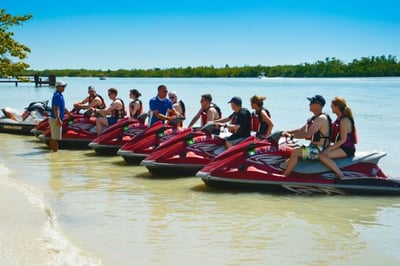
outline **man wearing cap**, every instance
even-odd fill
[[[292,172],[298,162],[298,158],[314,160],[318,160],[320,151],[321,152],[330,145],[330,133],[331,121],[328,115],[322,112],[322,110],[325,104],[325,99],[320,95],[314,95],[316,96],[306,98],[310,101],[309,106],[310,111],[314,114],[307,122],[304,126],[300,128],[283,132],[282,135],[287,137],[301,139],[307,139],[311,141],[310,146],[304,146],[292,150],[287,167],[283,174],[285,176],[289,176]]]
[[[64,113],[66,113],[72,117],[72,115],[69,110],[65,106],[65,102],[64,98],[62,94],[64,91],[67,85],[64,81],[60,81],[55,83],[56,90],[53,95],[52,100],[52,104],[51,113],[49,119],[49,123],[51,131],[50,144],[49,142],[50,149],[54,152],[58,152],[58,141],[61,140],[62,134],[62,126],[64,118]]]
[[[80,110],[78,109],[89,110],[92,114],[91,109],[94,108],[102,110],[106,108],[106,105],[104,100],[101,95],[97,94],[94,86],[89,86],[88,89],[88,94],[90,95],[81,101],[74,104],[74,109]]]
[[[229,137],[225,138],[225,144],[226,148],[229,148],[245,139],[250,136],[251,130],[251,114],[247,109],[242,107],[242,101],[240,97],[235,96],[227,103],[231,103],[231,107],[234,112],[228,117],[215,120],[215,123],[220,126],[223,126],[233,133]],[[229,122],[230,120],[230,124],[223,124]]]

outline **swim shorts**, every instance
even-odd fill
[[[321,146],[317,146],[312,144],[312,145],[307,146],[303,146],[301,149],[302,155],[302,159],[318,160],[319,156],[319,154],[323,149],[323,147]]]

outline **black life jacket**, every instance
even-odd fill
[[[186,110],[186,108],[184,102],[181,100],[180,99],[178,103],[180,104],[180,105],[182,109],[182,115],[185,116]]]
[[[332,134],[332,128],[331,126],[332,120],[328,114],[324,113],[320,113],[320,114],[314,116],[307,120],[307,129],[310,128],[313,123],[314,123],[315,119],[322,115],[324,115],[327,117],[328,123],[329,133],[328,131],[328,136],[324,136],[319,130],[310,138],[305,138],[312,141],[320,141],[321,139],[325,139],[324,143],[324,147],[326,147],[329,142]]]
[[[126,116],[126,112],[124,103],[122,99],[118,98],[114,99],[116,100],[120,100],[122,104],[122,108],[119,110],[115,110],[113,115],[111,116],[114,117],[118,117],[116,118],[121,119],[125,117]]]
[[[271,118],[271,116],[269,110],[268,110],[264,108],[260,109],[261,110],[256,112],[257,120],[258,124],[256,128],[254,124],[252,125],[253,131],[258,132],[256,133],[260,135],[264,135],[267,133],[268,129],[268,125],[262,118],[261,111],[264,110],[269,118]],[[253,118],[252,120],[253,124],[255,122]]]
[[[96,94],[96,95],[92,97],[90,95],[89,98],[89,104],[97,97],[99,97],[101,99],[101,103],[95,106],[94,107],[94,108],[99,109],[105,109],[106,107],[105,101],[104,100],[102,96],[98,94]]]
[[[139,102],[140,106],[139,110],[137,110],[135,114],[132,114],[132,118],[136,118],[140,115],[142,114],[143,110],[143,106],[141,100],[137,99],[136,99],[130,103],[130,105],[133,109],[133,105],[134,106],[136,102]]]

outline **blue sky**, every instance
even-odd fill
[[[209,66],[222,67],[227,64],[231,66],[258,65],[269,65],[311,63],[330,57],[335,57],[346,62],[366,56],[394,55],[400,60],[400,2],[388,0],[374,1],[323,0],[313,1],[286,0],[278,1],[197,0],[187,1],[129,1],[115,0],[111,1],[75,0],[64,1],[2,0],[0,6],[13,15],[33,14],[33,18],[20,27],[10,28],[15,34],[15,39],[31,48],[31,52],[26,62],[30,64],[32,69],[59,69],[63,68],[116,69],[154,68]]]

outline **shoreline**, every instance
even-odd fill
[[[64,234],[59,226],[55,215],[45,200],[45,198],[40,192],[25,184],[20,183],[11,177],[10,172],[4,165],[0,163],[0,200],[2,203],[0,206],[0,265],[58,265],[62,264],[67,265],[101,265],[101,261],[90,256],[83,255],[83,251],[71,244]]]

